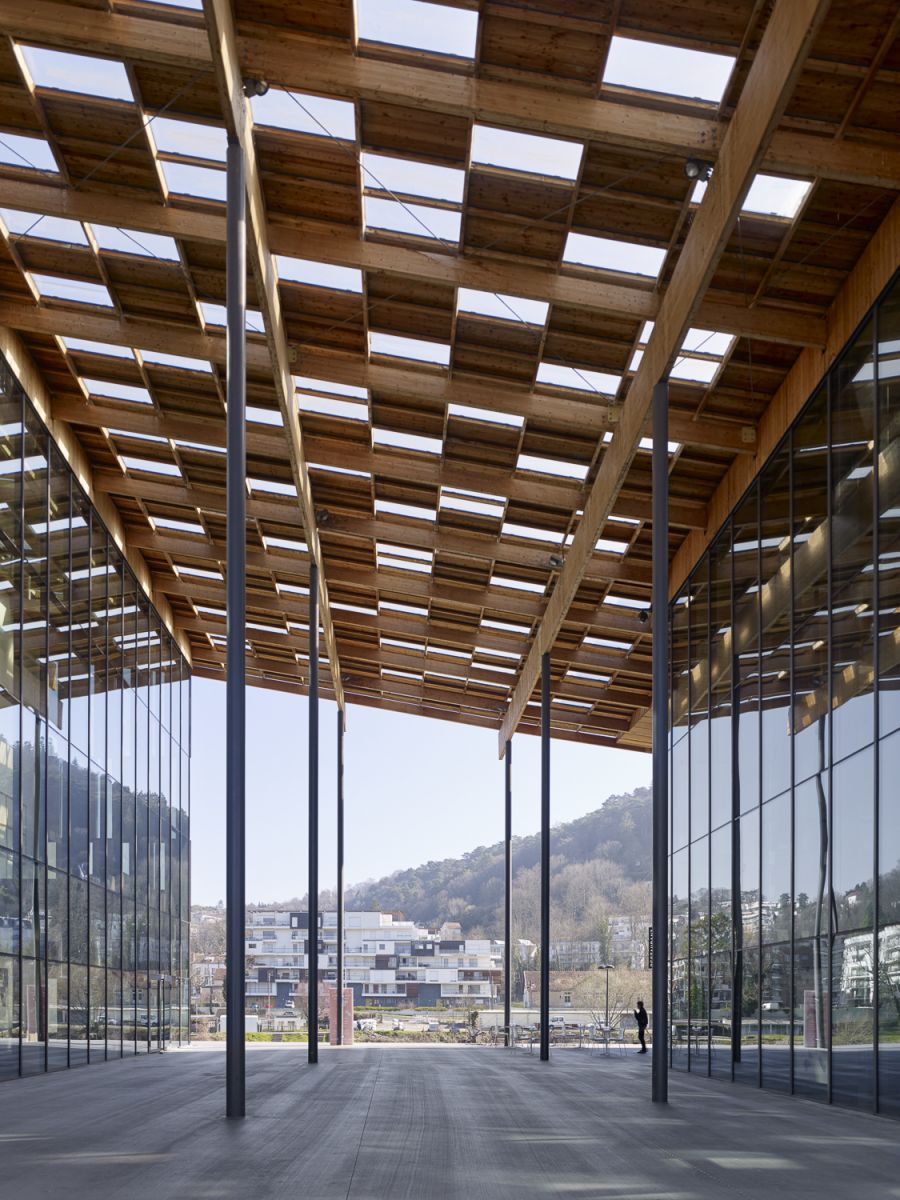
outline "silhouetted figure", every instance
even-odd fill
[[[638,1035],[641,1048],[638,1053],[647,1053],[647,1049],[645,1039],[646,1030],[649,1018],[643,1002],[640,998],[637,1002],[637,1007],[634,1011],[634,1017],[637,1023],[638,1029]]]

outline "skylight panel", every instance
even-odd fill
[[[449,403],[448,408],[449,415],[496,424],[517,427],[522,427],[526,419],[520,415],[489,410],[467,405],[455,403]]]
[[[297,376],[294,380],[296,388],[305,390],[358,398],[364,401],[368,401],[368,393],[365,388],[336,382],[316,379],[309,377]]]
[[[377,541],[376,544],[376,550],[378,554],[398,555],[424,562],[430,563],[433,559],[433,555],[431,551],[418,549]]]
[[[730,56],[665,45],[632,38],[612,36],[602,82],[606,84],[718,103],[722,99],[736,61]]]
[[[369,331],[370,353],[434,363],[447,366],[450,359],[450,346],[447,344]]]
[[[79,338],[63,337],[61,341],[68,352],[83,352],[120,358],[133,359],[133,351],[128,347]]]
[[[158,529],[180,532],[205,536],[205,531],[202,526],[195,522],[191,522],[165,517],[151,516],[151,520],[154,526]]]
[[[226,455],[226,449],[222,446],[214,446],[207,444],[179,439],[175,439],[176,448],[221,456]]]
[[[220,127],[159,116],[154,119],[149,127],[158,150],[163,153],[225,163],[227,154],[227,140],[224,128]]]
[[[735,339],[733,335],[696,328],[690,328],[684,338],[680,349],[691,352],[697,352],[722,358],[730,349]]]
[[[648,342],[654,328],[655,322],[649,320],[644,322],[639,337],[639,343],[644,345]]]
[[[90,378],[82,378],[82,382],[86,387],[91,398],[103,397],[123,400],[148,405],[153,403],[148,391],[144,387]]]
[[[490,579],[490,587],[501,587],[541,594],[545,593],[545,585],[529,581],[525,581],[497,574],[493,574]]]
[[[472,131],[471,151],[472,162],[525,173],[549,176],[574,181],[578,178],[584,146],[579,142],[572,142],[489,126],[475,124]]]
[[[360,40],[369,41],[427,51],[432,53],[470,59],[474,58],[477,40],[478,16],[477,12],[419,0],[357,0],[357,33]]]
[[[586,478],[589,470],[588,466],[567,461],[541,457],[520,453],[516,465],[516,470],[535,472],[576,479],[582,481]]]
[[[466,173],[460,169],[362,151],[361,159],[364,186],[370,189],[384,190],[399,194],[457,203],[462,203]]]
[[[283,281],[295,282],[340,291],[362,293],[362,272],[355,268],[350,268],[308,260],[277,255],[276,260],[279,277]]]
[[[744,211],[792,219],[796,217],[811,187],[811,182],[797,180],[762,174],[757,174],[753,181],[742,206]]]
[[[144,442],[151,442],[166,445],[168,440],[162,436],[110,427],[107,432],[112,436],[118,438],[129,439]]]
[[[308,546],[306,542],[300,540],[274,536],[263,536],[263,543],[266,549],[279,549],[291,551],[299,553],[308,553]]]
[[[365,402],[352,399],[345,399],[332,396],[324,396],[313,395],[303,392],[298,392],[297,397],[300,410],[330,416],[365,422],[368,418],[368,409]]]
[[[537,301],[503,294],[460,288],[457,294],[458,311],[472,313],[498,319],[542,327],[545,323],[549,306],[547,302]]]
[[[412,571],[425,574],[431,574],[432,564],[430,557],[427,561],[421,561],[400,555],[379,550],[376,557],[376,563],[378,567],[384,567]]]
[[[250,100],[254,122],[259,125],[289,130],[321,137],[333,137],[340,140],[355,141],[356,135],[355,107],[351,102],[278,89],[273,87],[263,96],[255,96]]]
[[[113,302],[106,287],[102,284],[44,274],[32,273],[31,278],[42,298],[59,299],[77,303],[112,308]]]
[[[129,470],[133,470],[170,476],[181,477],[181,472],[176,463],[160,462],[127,456],[119,456],[121,461]]]
[[[245,410],[247,423],[253,423],[262,424],[270,426],[283,426],[281,414],[278,410],[264,408],[248,405]]]
[[[225,305],[215,304],[201,300],[200,307],[203,318],[205,324],[223,327],[227,327],[227,309]],[[248,332],[261,333],[265,332],[262,315],[259,311],[248,309],[245,313],[245,328]]]
[[[436,509],[421,506],[408,504],[377,498],[375,502],[375,511],[379,514],[398,515],[432,522],[436,520]]]
[[[41,137],[15,134],[3,131],[0,135],[0,163],[20,168],[28,168],[48,172],[58,172],[58,166],[49,143]]]
[[[220,201],[224,202],[226,198],[226,173],[212,168],[198,166],[190,164],[159,160],[168,192],[198,198]]]
[[[603,603],[613,606],[630,608],[636,610],[646,610],[648,606],[649,601],[630,598],[611,594],[609,594],[604,598]]]
[[[470,513],[495,518],[502,517],[505,507],[505,499],[499,496],[463,490],[449,490],[442,488],[440,498],[440,509]]]
[[[461,225],[461,213],[455,210],[425,206],[407,202],[401,203],[395,200],[365,195],[363,199],[365,226],[369,228],[455,243],[459,241]]]
[[[174,564],[174,571],[180,576],[185,576],[218,581],[222,582],[222,576],[220,572],[211,570],[178,564]]]
[[[367,480],[371,478],[370,472],[366,471],[337,466],[332,464],[324,464],[313,462],[308,462],[309,469],[319,470],[325,472],[365,479]]]
[[[625,652],[630,652],[633,647],[633,643],[625,641],[592,636],[586,636],[583,640],[583,645],[588,645],[617,650]]]
[[[212,369],[211,365],[208,361],[194,358],[166,353],[154,350],[142,350],[140,352],[144,362],[157,365],[167,366],[178,369],[191,371],[211,373]]]
[[[178,249],[174,239],[168,236],[103,225],[92,224],[92,229],[97,242],[102,250],[106,250],[171,261],[179,261]]]
[[[568,235],[563,258],[564,262],[589,266],[622,273],[653,278],[657,278],[666,256],[666,249],[572,232]]]
[[[539,540],[559,545],[561,541],[561,534],[553,531],[520,525],[509,521],[504,521],[501,530],[501,534],[511,536],[533,540]]]
[[[372,434],[373,444],[440,455],[442,453],[443,445],[440,439],[373,427]]]
[[[89,245],[88,239],[80,222],[60,217],[46,216],[37,213],[1,208],[0,215],[10,235],[16,237],[26,236],[69,244],[85,246]]]
[[[543,362],[540,362],[535,382],[587,392],[593,392],[612,397],[616,395],[622,378],[613,374]]]
[[[676,360],[669,373],[670,378],[694,382],[710,383],[721,367],[721,360],[716,360],[680,357]]]
[[[286,496],[296,496],[296,489],[293,483],[288,483],[280,481],[251,478],[247,481],[251,491]]]
[[[109,99],[133,102],[134,98],[124,65],[120,62],[102,58],[30,46],[20,45],[19,48],[32,80],[36,86]]]

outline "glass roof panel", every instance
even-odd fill
[[[471,152],[472,162],[531,174],[551,176],[573,181],[578,177],[583,151],[582,143],[562,140],[490,126],[475,124],[472,129]]]
[[[478,12],[440,4],[429,3],[425,0],[357,0],[356,6],[358,38],[362,40],[412,48],[455,57],[473,58],[477,44]]]
[[[602,83],[717,103],[721,100],[731,75],[735,60],[730,56],[666,45],[629,37],[612,36]]]

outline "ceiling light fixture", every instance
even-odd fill
[[[243,90],[244,94],[247,98],[260,97],[265,96],[269,90],[268,82],[264,79],[258,78],[248,78],[243,81]]]
[[[704,160],[692,158],[688,158],[685,162],[683,167],[683,171],[686,178],[691,181],[708,181],[711,175],[713,169],[712,164]]]

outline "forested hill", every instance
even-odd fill
[[[651,792],[641,787],[630,794],[610,797],[599,809],[579,819],[553,827],[551,841],[554,936],[592,939],[610,914],[641,915],[648,911],[651,870]],[[446,920],[460,920],[465,934],[485,933],[499,936],[502,929],[503,881],[503,843],[480,847],[458,858],[432,862],[352,887],[346,894],[347,909],[392,911],[434,929]],[[540,836],[513,839],[515,936],[534,938],[537,932]]]

